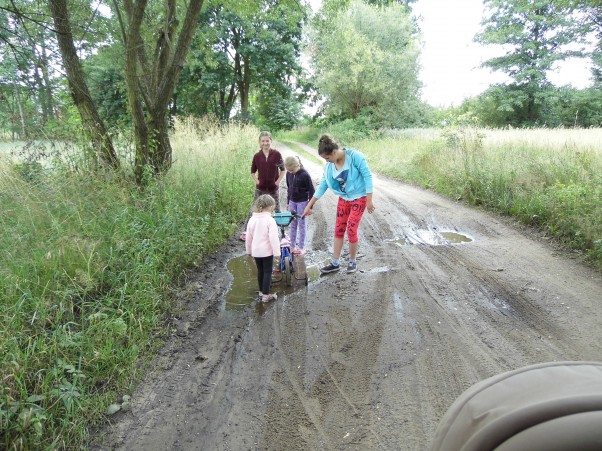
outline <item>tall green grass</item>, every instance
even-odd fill
[[[345,140],[336,135],[337,128],[328,131],[345,146],[359,149],[365,154],[372,169],[387,176],[431,189],[454,199],[461,200],[504,214],[512,215],[524,223],[538,227],[560,240],[568,247],[583,253],[595,267],[602,269],[602,151],[599,144],[602,140],[602,129],[575,130],[571,129],[492,130],[466,126],[454,126],[443,130],[425,129],[387,130],[372,134],[369,138]],[[293,140],[297,137],[304,142],[317,148],[317,133],[305,130],[297,134],[291,133],[283,134],[280,139]]]
[[[246,215],[253,195],[252,181],[248,174],[249,163],[256,146],[258,131],[252,127],[219,127],[207,122],[187,120],[177,122],[173,138],[174,166],[164,178],[154,180],[144,192],[125,180],[109,179],[87,173],[50,169],[24,173],[21,166],[5,163],[0,166],[0,353],[0,449],[80,448],[86,443],[88,427],[103,421],[107,405],[118,401],[130,390],[144,359],[158,344],[165,318],[172,307],[170,292],[178,283],[183,269],[199,262],[235,231]]]

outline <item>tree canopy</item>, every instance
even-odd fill
[[[328,116],[340,119],[366,117],[377,126],[403,126],[414,125],[420,121],[420,111],[418,69],[418,32],[407,8],[401,5],[377,7],[355,0],[346,5],[337,6],[332,3],[326,5],[325,12],[315,20],[311,37],[312,66],[318,91],[325,99],[325,112]]]
[[[505,108],[511,110],[518,111],[524,122],[536,123],[539,118],[546,90],[551,88],[547,73],[553,69],[555,64],[572,56],[583,56],[583,49],[576,49],[569,45],[582,42],[581,37],[575,25],[577,20],[573,14],[574,7],[569,2],[544,0],[484,0],[486,12],[482,23],[484,27],[483,31],[476,36],[476,41],[482,44],[496,44],[504,47],[504,54],[485,61],[482,65],[504,73],[512,78],[513,82]]]
[[[211,113],[223,120],[228,120],[236,109],[238,118],[243,120],[258,119],[253,117],[254,112],[261,111],[260,116],[270,115],[271,103],[286,104],[304,74],[299,61],[302,31],[307,12],[298,2],[289,0],[276,2],[264,0],[260,9],[251,11],[240,11],[218,2],[205,9],[201,17],[201,23],[208,25],[200,27],[194,39],[188,61],[178,87],[178,111],[199,114]],[[270,105],[263,105],[261,101],[267,101]]]
[[[115,132],[129,131],[135,144],[135,178],[141,183],[146,174],[162,174],[172,164],[168,129],[173,115],[214,115],[223,121],[246,120],[273,131],[296,126],[309,89],[323,103],[318,115],[330,122],[349,120],[364,124],[369,128],[427,125],[429,108],[420,100],[419,69],[420,29],[411,15],[415,0],[324,0],[322,10],[313,17],[306,36],[309,12],[306,2],[295,0],[194,0],[186,3],[175,0],[116,1],[52,0],[45,2],[13,0],[0,4],[0,126],[3,133],[26,139],[44,136],[72,137],[75,131],[84,132],[86,155],[103,167],[124,168],[111,141]],[[602,3],[598,0],[484,0],[486,14],[476,40],[482,44],[499,46],[503,53],[484,62],[485,67],[508,74],[512,82],[493,87],[469,103],[490,125],[597,124],[598,91],[602,86]],[[569,57],[591,57],[594,87],[588,90],[557,89],[548,81],[548,74]],[[304,38],[311,58],[309,72],[300,55]]]

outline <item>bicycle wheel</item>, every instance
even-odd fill
[[[292,284],[292,279],[293,275],[292,268],[292,257],[289,253],[289,256],[285,258],[285,265],[283,277],[285,278],[285,281],[286,285],[291,286]]]

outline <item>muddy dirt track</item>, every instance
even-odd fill
[[[211,256],[178,296],[180,308],[173,321],[173,334],[159,354],[144,382],[132,393],[131,409],[112,415],[111,424],[97,435],[91,449],[155,450],[427,450],[440,418],[462,391],[486,377],[538,362],[569,360],[602,360],[602,278],[537,234],[514,225],[510,220],[490,215],[426,191],[375,176],[374,215],[366,214],[360,228],[360,256],[357,274],[337,273],[321,277],[315,275],[331,249],[336,197],[329,192],[316,205],[308,223],[308,252],[298,266],[305,266],[310,276],[309,284],[296,283],[292,289],[281,291],[277,302],[259,306],[249,295],[247,307],[232,309],[225,302],[234,280],[226,265],[233,258],[244,258],[244,244],[234,236],[217,255]],[[318,181],[322,167],[301,155],[303,164]],[[276,145],[285,156],[293,151],[282,145]]]

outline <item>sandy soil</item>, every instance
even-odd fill
[[[439,420],[450,405],[466,388],[487,377],[537,362],[569,360],[602,360],[602,277],[586,267],[574,255],[560,250],[544,237],[511,222],[420,189],[379,177],[375,178],[375,214],[365,216],[361,226],[359,271],[354,274],[337,273],[313,278],[268,305],[251,304],[245,309],[232,311],[223,306],[233,278],[226,268],[227,260],[244,255],[244,244],[233,237],[217,255],[211,257],[178,296],[181,307],[173,321],[173,334],[159,354],[143,383],[132,393],[131,408],[113,415],[109,426],[95,435],[92,449],[149,450],[427,450]],[[317,203],[308,226],[309,251],[303,260],[310,269],[324,263],[332,244],[336,197],[329,193]],[[322,167],[301,156],[305,166],[318,181]],[[293,151],[279,144],[284,155]],[[463,236],[470,242],[456,242]]]

